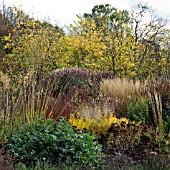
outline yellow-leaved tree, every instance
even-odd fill
[[[108,4],[103,5],[97,5],[92,9],[92,13],[89,14],[85,13],[84,18],[88,21],[90,17],[94,22],[96,26],[95,29],[101,32],[102,37],[101,41],[105,44],[106,48],[106,55],[109,59],[109,67],[111,63],[111,67],[108,68],[114,73],[115,76],[133,78],[150,78],[159,77],[163,75],[167,74],[166,67],[167,69],[167,55],[164,55],[165,48],[160,45],[162,42],[162,31],[166,23],[160,18],[154,15],[150,10],[148,6],[141,4],[138,5],[136,10],[131,12],[131,16],[129,11],[123,10],[122,11],[115,8]],[[88,33],[88,28],[82,25],[82,30]],[[146,16],[150,17],[149,20],[145,21]]]
[[[4,48],[8,50],[8,54],[6,56],[6,67],[8,68],[7,72],[11,75],[16,78],[30,76],[40,76],[45,74],[52,70],[56,69],[57,67],[57,61],[56,63],[57,58],[56,53],[58,40],[63,36],[63,32],[57,27],[55,27],[49,23],[47,22],[42,22],[34,20],[35,19],[30,19],[24,20],[20,19],[13,29],[13,32],[7,36],[4,36],[4,40],[6,40],[6,44]]]
[[[109,69],[110,65],[111,58],[107,55],[107,47],[103,41],[102,42],[103,35],[102,30],[97,30],[96,28],[96,24],[93,19],[90,18],[86,19],[80,16],[78,16],[79,20],[74,26],[72,25],[70,26],[69,35],[67,36],[62,37],[58,42],[58,49],[57,53],[58,57],[58,65],[61,67],[82,67],[95,70],[105,70]]]

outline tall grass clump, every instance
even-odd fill
[[[170,126],[168,122],[169,122],[170,110],[169,112],[170,98],[170,80],[166,78],[162,79],[154,80],[148,82],[147,84],[147,88],[146,89],[149,100],[151,111],[150,117],[151,117],[153,121],[152,122],[153,126],[158,129],[159,134],[162,135],[165,133],[165,134],[169,134],[169,128],[165,128],[167,127]],[[166,126],[164,129],[163,124]]]
[[[46,88],[43,88],[43,81],[39,81],[38,83],[34,77],[31,77],[26,80],[21,80],[19,81],[17,86],[17,84],[12,84],[10,78],[8,81],[11,83],[7,84],[3,80],[2,85],[0,91],[0,126],[2,127],[0,130],[0,137],[1,142],[5,142],[6,137],[7,133],[11,133],[14,129],[20,127],[21,124],[27,123],[35,119],[37,114],[45,113],[47,117],[53,117],[54,113],[58,113],[56,105],[57,107],[58,100],[57,98],[53,98],[52,93],[53,89],[50,89],[50,87],[46,86]],[[56,116],[60,117],[61,115],[60,114],[56,115]],[[67,106],[63,106],[61,107],[65,107]]]
[[[83,68],[73,67],[72,68],[68,68],[58,69],[53,71],[46,77],[45,81],[45,85],[50,85],[54,91],[53,95],[55,96],[59,94],[61,92],[67,95],[71,95],[76,92],[79,97],[80,98],[85,98],[85,99],[89,96],[91,96],[96,97],[99,93],[99,84],[102,78],[109,78],[113,77],[112,73],[108,72],[94,72]]]
[[[121,117],[126,116],[127,108],[127,106],[129,102],[134,100],[139,96],[145,93],[145,82],[141,83],[139,80],[135,81],[131,80],[116,78],[113,79],[107,80],[103,79],[103,80],[100,85],[100,89],[103,96],[112,100],[115,107],[115,114],[119,117]]]

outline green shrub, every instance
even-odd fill
[[[142,98],[139,98],[136,102],[132,102],[128,105],[127,110],[127,116],[129,119],[138,121],[147,122],[149,115],[149,109],[148,102],[146,98],[140,97]]]
[[[55,163],[62,161],[66,161],[71,163],[81,163],[82,165],[97,166],[101,158],[101,149],[102,151],[101,145],[94,141],[94,137],[88,133],[84,133],[80,131],[75,133],[74,131],[66,120],[62,119],[58,122],[53,121],[55,120],[49,119],[45,120],[41,119],[37,119],[37,120],[31,123],[24,126],[18,131],[13,133],[10,138],[8,146],[10,151],[14,155],[16,159],[16,163],[18,162],[22,162],[27,165],[32,165],[38,160],[50,160],[50,162]]]

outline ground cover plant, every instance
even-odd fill
[[[94,141],[95,137],[87,133],[78,132],[74,132],[73,130],[66,120],[62,119],[58,122],[51,119],[46,120],[42,119],[37,119],[33,122],[31,122],[18,130],[12,134],[8,141],[9,142],[8,147],[11,152],[15,157],[15,162],[22,162],[27,165],[34,165],[36,161],[40,160],[41,161],[47,160],[54,164],[59,162],[68,161],[68,164],[76,163],[81,164],[85,166],[97,167],[101,160],[102,155],[101,153],[102,149],[101,145]]]

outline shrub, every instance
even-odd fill
[[[131,152],[136,150],[134,149],[143,148],[150,149],[152,150],[156,144],[155,131],[151,128],[141,122],[130,121],[129,119],[125,118],[117,118],[114,116],[109,116],[105,115],[100,117],[97,118],[99,119],[91,118],[92,119],[75,117],[76,116],[72,115],[71,116],[69,120],[69,123],[77,130],[91,131],[96,137],[99,141],[109,148],[112,152],[122,152],[122,153],[126,152],[130,153]]]
[[[69,122],[71,125],[72,126],[78,130],[88,130],[92,132],[97,138],[101,138],[104,135],[106,135],[108,130],[113,123],[116,123],[120,125],[123,121],[124,122],[128,124],[129,120],[125,118],[123,118],[119,119],[114,116],[110,116],[106,114],[102,116],[103,115],[98,116],[98,118],[79,118],[75,116],[72,114],[70,117]]]
[[[136,102],[130,102],[127,107],[127,116],[129,119],[143,122],[147,122],[148,121],[149,113],[149,109],[148,100],[146,98],[142,97],[140,98],[138,98]]]
[[[118,152],[128,154],[132,154],[138,153],[146,151],[144,150],[150,151],[154,150],[156,145],[156,132],[151,128],[142,123],[133,122],[129,121],[128,125],[124,122],[122,122],[119,126],[117,123],[113,123],[108,130],[106,135],[108,147],[113,152]]]
[[[70,125],[65,119],[61,119],[58,123],[51,119],[45,120],[41,118],[33,122],[24,126],[18,131],[13,133],[9,139],[9,143],[8,145],[9,149],[16,159],[16,162],[22,162],[28,165],[33,165],[36,161],[41,160],[48,160],[53,163],[61,161],[69,161],[69,163],[80,163],[83,165],[97,166],[101,158],[101,149],[102,151],[101,145],[94,141],[95,137],[88,133],[84,133],[80,131],[78,132],[74,132]]]

